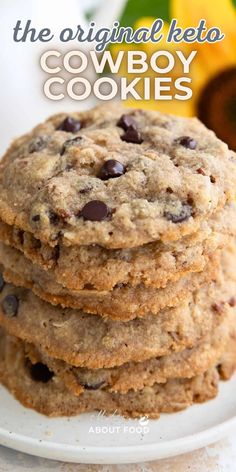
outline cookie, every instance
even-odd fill
[[[67,308],[63,309],[49,304],[41,300],[30,291],[7,284],[1,286],[0,301],[0,323],[8,332],[40,347],[44,353],[73,365],[91,368],[113,367],[132,361],[142,361],[158,356],[168,355],[172,352],[179,352],[192,347],[212,330],[213,322],[227,315],[230,306],[235,303],[236,281],[235,269],[236,251],[234,243],[223,251],[220,269],[215,280],[210,284],[188,295],[177,307],[161,310],[158,315],[148,315],[143,318],[137,318],[126,323],[110,320],[105,320],[98,316]]]
[[[128,417],[139,417],[145,415],[151,418],[158,418],[161,412],[174,412],[182,410],[195,402],[203,402],[215,397],[217,393],[220,376],[217,367],[213,367],[204,373],[190,379],[172,379],[163,384],[156,383],[151,387],[146,387],[139,391],[135,392],[131,390],[127,394],[113,393],[103,390],[87,390],[78,396],[69,391],[61,380],[42,364],[35,368],[27,361],[23,342],[13,337],[2,335],[0,346],[0,380],[9,390],[24,406],[35,409],[39,412],[49,416],[69,416],[93,410],[101,410],[106,414],[121,414]],[[229,365],[225,365],[225,371],[232,372],[235,367],[235,343],[228,345],[228,356],[227,361]]]
[[[106,292],[99,292],[90,289],[72,292],[55,282],[51,271],[45,271],[39,267],[33,264],[20,252],[12,248],[0,243],[0,263],[3,267],[2,275],[6,281],[15,285],[31,289],[36,295],[54,305],[60,304],[63,307],[69,307],[83,310],[88,313],[98,314],[106,318],[110,318],[114,320],[126,321],[149,314],[156,314],[161,310],[167,307],[177,306],[190,293],[200,287],[204,284],[210,282],[216,275],[219,263],[219,254],[217,253],[210,259],[206,269],[200,273],[189,274],[176,282],[169,283],[165,288],[157,289],[140,285],[135,287],[121,284],[110,291]]]
[[[54,280],[71,290],[82,290],[89,286],[98,291],[107,291],[122,283],[134,286],[142,283],[146,286],[164,287],[168,282],[177,280],[189,272],[201,271],[206,263],[205,258],[217,242],[217,235],[220,243],[221,235],[217,234],[214,238],[210,238],[210,229],[205,226],[201,231],[189,237],[185,237],[181,242],[165,245],[159,242],[150,243],[139,248],[110,250],[97,245],[85,246],[72,246],[58,245],[53,248],[35,238],[31,233],[17,229],[15,226],[10,226],[0,221],[0,241],[23,252],[26,257],[45,270],[51,271]]]
[[[8,224],[30,232],[37,238],[53,247],[60,243],[67,245],[87,245],[96,244],[111,248],[121,248],[134,247],[158,240],[166,241],[179,239],[196,231],[201,223],[234,198],[236,179],[235,154],[210,131],[195,118],[181,118],[144,110],[124,109],[117,104],[107,104],[88,111],[69,115],[61,114],[54,116],[28,134],[14,141],[2,160],[0,166],[0,218]]]
[[[223,278],[219,272],[217,280],[186,297],[178,307],[161,310],[158,315],[148,315],[143,318],[136,318],[125,323],[111,320],[105,320],[100,316],[84,313],[83,311],[57,307],[43,301],[27,289],[19,288],[9,284],[4,285],[0,294],[0,323],[9,333],[19,337],[24,340],[41,347],[42,351],[53,357],[61,359],[70,364],[77,366],[85,366],[90,368],[111,367],[131,361],[143,361],[153,357],[166,355],[176,351],[178,352],[197,343],[204,336],[211,332],[216,319],[220,320],[227,315],[229,307],[227,302],[235,293],[235,281],[230,281],[226,273]],[[227,266],[224,271],[229,271]]]
[[[167,356],[159,357],[138,363],[132,362],[110,369],[90,369],[74,367],[62,361],[56,360],[43,353],[33,345],[29,344],[25,344],[25,351],[32,364],[42,363],[45,365],[64,382],[67,388],[77,395],[86,390],[94,390],[103,389],[113,392],[125,393],[131,389],[135,391],[151,386],[155,383],[163,383],[172,378],[190,378],[203,373],[210,368],[217,364],[222,355],[229,340],[236,342],[236,332],[235,327],[236,309],[233,308],[227,320],[222,318],[221,323],[214,325],[211,333],[201,342],[192,348],[186,349],[179,353],[174,353]]]
[[[142,283],[147,286],[163,287],[170,281],[175,281],[187,273],[202,270],[206,262],[206,257],[225,241],[225,236],[236,232],[235,205],[228,205],[210,221],[202,223],[200,231],[177,242],[164,245],[159,242],[147,244],[139,248],[116,250],[109,250],[96,246],[80,246],[68,247],[61,245],[52,248],[33,237],[31,233],[22,231],[13,226],[12,227],[0,221],[0,239],[7,244],[24,252],[25,256],[41,267],[47,270],[51,269],[55,280],[59,283],[71,290],[79,290],[85,288],[88,284],[96,290],[110,290],[119,283],[129,283],[133,286]]]
[[[48,245],[37,240],[31,233],[22,231],[13,226],[8,225],[0,221],[0,238],[4,243],[22,251],[27,258],[45,270],[50,270],[54,280],[71,291],[85,289],[89,287],[97,291],[111,290],[119,284],[129,284],[133,286],[143,284],[148,287],[152,286],[156,288],[165,287],[167,283],[176,281],[190,272],[197,272],[203,270],[209,255],[214,254],[216,249],[226,243],[226,236],[236,234],[236,211],[235,204],[229,205],[208,221],[202,223],[200,231],[184,238],[179,241],[166,244],[160,242],[150,243],[138,248],[115,250],[110,250],[97,246],[76,246],[68,247],[61,245],[52,248]]]

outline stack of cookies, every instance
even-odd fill
[[[133,417],[147,415],[155,418],[162,412],[177,411],[193,403],[208,400],[217,394],[219,378],[230,378],[236,364],[236,249],[234,239],[236,231],[235,191],[236,185],[236,156],[196,119],[177,118],[150,111],[123,109],[119,104],[102,106],[86,112],[56,115],[37,127],[30,133],[13,142],[0,164],[0,262],[2,275],[0,281],[0,380],[23,404],[47,415],[72,415],[96,409]]]

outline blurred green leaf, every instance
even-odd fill
[[[148,16],[152,16],[157,18],[161,18],[164,20],[169,21],[169,0],[127,0],[127,4],[121,19],[120,22],[122,26],[133,26],[136,20],[141,17]],[[110,1],[116,1],[112,0]]]

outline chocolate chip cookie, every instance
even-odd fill
[[[236,309],[234,306],[229,314],[228,319],[222,318],[219,323],[217,317],[213,322],[212,332],[208,335],[200,342],[192,348],[188,348],[180,352],[160,357],[153,358],[143,362],[132,362],[126,363],[118,367],[114,367],[109,369],[91,369],[76,367],[49,356],[32,344],[25,344],[25,350],[32,364],[42,363],[47,366],[49,370],[59,377],[72,392],[77,395],[86,390],[93,390],[104,389],[113,392],[125,393],[130,390],[139,390],[147,386],[151,386],[155,383],[165,383],[168,379],[175,378],[190,378],[203,373],[218,363],[226,347],[226,343],[236,341],[235,319],[236,315]]]
[[[14,141],[2,160],[0,166],[0,217],[6,223],[30,232],[37,238],[53,247],[60,243],[70,246],[98,244],[108,248],[132,248],[157,240],[167,241],[178,239],[197,230],[202,222],[210,217],[235,197],[236,172],[236,162],[234,153],[210,131],[196,119],[170,116],[151,111],[124,109],[117,104],[106,105],[86,112],[56,115],[37,127],[30,133]]]
[[[59,284],[54,280],[52,271],[45,271],[31,262],[20,252],[12,248],[0,243],[0,263],[3,267],[2,275],[6,281],[15,285],[31,289],[34,293],[42,299],[54,305],[59,305],[78,309],[82,309],[87,313],[98,314],[105,318],[110,318],[114,320],[126,321],[149,314],[156,314],[164,308],[176,306],[187,296],[193,291],[214,279],[219,268],[219,262],[220,256],[219,251],[209,258],[206,270],[199,273],[190,273],[180,279],[176,282],[169,283],[166,287],[157,289],[150,287],[146,287],[142,284],[133,287],[129,285],[120,284],[110,291],[97,291],[90,288],[78,291],[70,291]]]
[[[235,253],[230,251],[231,261],[219,271],[215,280],[207,286],[202,287],[189,295],[176,307],[163,309],[156,315],[147,315],[143,318],[137,318],[126,323],[110,320],[104,320],[101,316],[87,314],[79,310],[55,307],[41,300],[30,291],[8,284],[4,285],[0,294],[0,323],[8,332],[40,347],[42,351],[53,357],[63,360],[72,365],[92,368],[111,367],[132,361],[143,361],[153,357],[167,355],[174,351],[179,352],[188,347],[192,347],[211,331],[216,318],[220,320],[228,314],[229,302],[235,294]]]
[[[235,368],[235,342],[228,343],[226,355],[222,357],[219,366],[214,367],[201,374],[189,379],[171,379],[163,384],[156,383],[151,387],[146,387],[136,392],[131,390],[125,394],[110,392],[103,389],[94,390],[88,389],[76,397],[64,384],[45,364],[39,362],[33,365],[28,361],[23,342],[14,337],[1,333],[0,354],[0,380],[24,406],[31,408],[49,416],[69,416],[93,410],[102,410],[107,414],[120,414],[130,417],[138,417],[146,415],[152,418],[158,418],[161,412],[172,412],[181,410],[196,402],[203,402],[215,397],[217,393],[220,376],[224,371],[223,378],[229,377]]]
[[[60,244],[53,248],[35,238],[31,233],[23,231],[0,221],[0,240],[22,251],[27,258],[44,269],[51,272],[51,278],[71,291],[76,291],[88,288],[99,291],[109,291],[121,284],[127,284],[134,286],[141,284],[145,286],[158,288],[164,287],[170,282],[174,282],[191,272],[200,272],[205,266],[209,255],[214,254],[217,248],[226,244],[228,235],[236,234],[236,217],[235,204],[226,206],[209,220],[202,223],[199,231],[176,242],[164,244],[159,241],[136,248],[117,250],[106,249],[99,246],[75,246],[69,247]]]
[[[235,237],[236,231],[236,155],[197,120],[164,115],[157,112],[123,108],[118,104],[106,104],[88,111],[55,115],[12,143],[0,164],[0,381],[25,405],[52,416],[72,415],[98,409],[133,417],[145,415],[157,418],[161,412],[177,411],[195,402],[213,398],[217,393],[219,378],[228,379],[235,369],[236,349],[235,317],[236,313]]]

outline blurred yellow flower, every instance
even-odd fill
[[[219,137],[227,142],[236,151],[236,135],[235,131],[236,119],[236,12],[231,0],[170,0],[170,17],[178,19],[178,26],[183,28],[196,27],[201,19],[205,19],[207,28],[218,26],[225,35],[223,41],[212,43],[167,43],[165,38],[169,28],[169,24],[164,24],[162,31],[164,38],[160,43],[144,43],[140,45],[131,45],[113,46],[114,56],[121,48],[127,51],[131,49],[145,51],[149,58],[156,50],[167,50],[174,54],[176,50],[181,50],[186,57],[193,50],[197,50],[197,54],[190,67],[191,87],[193,91],[193,95],[191,99],[183,101],[179,101],[175,99],[159,101],[153,99],[141,101],[137,101],[133,99],[127,101],[127,106],[140,107],[159,110],[163,112],[187,116],[198,115],[205,124],[214,130]],[[142,17],[134,24],[134,29],[142,27],[151,27],[155,18],[149,17]],[[182,74],[176,63],[175,67],[167,76],[174,80]],[[146,76],[154,77],[155,73],[150,68]],[[125,76],[125,65],[120,73]]]
[[[210,44],[205,43],[201,44],[195,43],[194,46],[198,51],[198,55],[196,58],[196,63],[200,80],[196,89],[193,86],[193,114],[197,115],[208,127],[214,130],[219,137],[229,144],[232,149],[236,150],[236,135],[235,131],[236,119],[236,12],[231,0],[192,0],[189,2],[182,0],[171,0],[171,16],[179,19],[182,27],[186,27],[197,23],[202,18],[206,19],[208,28],[215,26],[219,26],[226,37],[221,42]],[[193,79],[196,72],[192,69]]]

